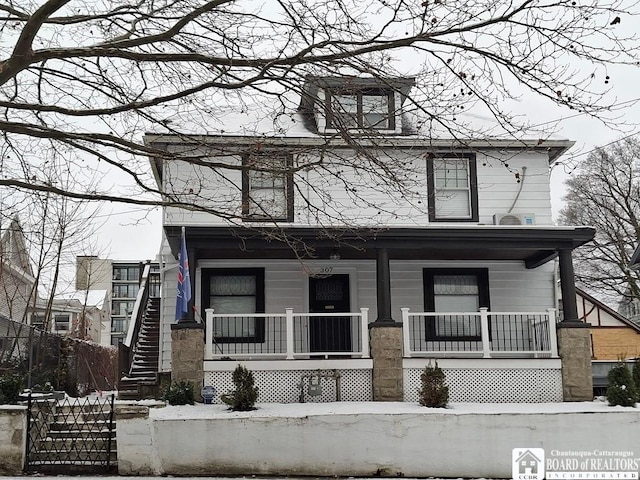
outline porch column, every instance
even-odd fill
[[[391,299],[389,259],[388,250],[380,247],[376,252],[376,271],[377,305],[378,315],[376,321],[369,324],[370,334],[370,350],[373,363],[373,401],[403,401],[403,375],[402,362],[403,358],[402,343],[402,323],[393,321],[391,313]]]
[[[574,271],[572,261],[572,249],[561,249],[559,253],[559,268],[564,319],[557,325],[558,352],[562,362],[563,401],[589,401],[593,399],[593,384],[591,358],[591,341],[589,324],[578,320]]]
[[[171,369],[171,382],[187,381],[194,383],[194,390],[196,401],[202,401],[201,394],[201,390],[204,384],[204,323],[186,322],[182,323],[176,323],[171,325],[171,358],[172,362]]]
[[[390,271],[388,250],[385,248],[378,248],[376,251],[376,282],[377,304],[378,315],[375,323],[395,323],[392,318],[391,313]]]

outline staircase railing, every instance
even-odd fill
[[[148,303],[149,297],[158,295],[159,283],[160,278],[158,272],[151,272],[151,264],[147,263],[144,267],[140,282],[140,286],[131,316],[128,327],[127,335],[123,343],[119,345],[118,355],[119,363],[119,370],[121,375],[126,375],[130,373],[131,367],[135,353],[139,333]]]

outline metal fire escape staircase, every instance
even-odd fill
[[[151,271],[151,266],[146,264],[142,276],[139,290],[130,322],[126,339],[119,347],[119,365],[121,376],[119,383],[118,394],[118,399],[137,400],[147,398],[159,398],[159,382],[158,378],[160,323],[160,273]]]

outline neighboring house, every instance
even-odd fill
[[[22,333],[15,333],[16,325],[28,324],[40,329],[44,329],[48,310],[50,310],[47,330],[56,333],[95,341],[99,341],[105,295],[106,291],[82,292],[56,296],[51,303],[37,295],[36,279],[29,260],[26,238],[17,218],[14,218],[0,238],[0,317],[13,323],[4,323],[6,332],[5,339],[14,334],[22,338]]]
[[[9,364],[8,369],[12,369],[12,361],[25,358],[27,354],[29,341],[30,330],[29,326],[21,322],[16,322],[2,316],[0,316],[0,377],[3,373],[2,367]]]
[[[636,248],[636,249],[632,255],[630,262],[630,267],[633,269],[640,269],[640,242]]]
[[[628,319],[599,300],[580,289],[577,289],[577,306],[580,320],[590,324],[590,330],[592,351],[593,390],[595,395],[606,395],[606,389],[608,385],[608,372],[621,361],[626,360],[631,368],[633,359],[640,356],[640,325]]]
[[[640,325],[631,321],[602,302],[581,289],[576,288],[579,320],[590,324],[592,347],[592,359],[597,360],[606,360],[615,361],[640,356]]]
[[[632,295],[630,291],[627,291],[620,302],[617,310],[624,316],[634,322],[640,325],[640,299]],[[629,267],[633,270],[640,270],[640,245],[639,243],[630,259]]]
[[[104,324],[109,322],[109,310],[106,302],[107,294],[106,290],[94,290],[90,291],[77,291],[67,294],[61,295],[53,300],[51,307],[51,326],[50,331],[62,335],[100,343],[101,332],[104,328]],[[41,329],[44,325],[46,308],[41,301],[31,315],[31,325]]]
[[[0,237],[0,316],[14,321],[23,323],[27,321],[27,314],[29,305],[33,305],[36,294],[34,286],[36,281],[29,259],[24,233],[17,218],[13,218]]]
[[[90,292],[95,291],[106,291],[107,297],[105,302],[106,318],[103,322],[99,337],[101,345],[117,345],[123,342],[127,334],[128,327],[138,291],[140,279],[142,261],[122,261],[98,258],[97,256],[78,256],[76,260],[76,290]],[[158,264],[154,262],[153,267],[157,272]]]
[[[286,402],[335,399],[338,389],[342,400],[383,399],[385,366],[375,358],[380,353],[378,327],[388,327],[394,343],[388,369],[401,368],[401,377],[385,381],[403,389],[402,399],[416,401],[421,370],[435,358],[445,371],[452,401],[562,401],[561,362],[557,353],[553,259],[559,256],[563,298],[576,298],[571,251],[593,238],[593,228],[552,225],[549,168],[574,142],[560,140],[480,138],[463,140],[436,139],[421,133],[403,110],[414,80],[308,77],[298,110],[255,124],[246,112],[212,119],[208,132],[193,131],[173,120],[170,131],[147,134],[145,143],[172,154],[151,159],[159,189],[174,198],[200,204],[204,210],[164,207],[165,266],[162,283],[160,372],[172,371],[171,327],[175,320],[177,259],[184,226],[192,288],[189,315],[205,319],[204,382],[223,392],[232,387],[230,373],[240,361],[254,372],[260,389],[260,402]],[[392,162],[408,183],[403,190],[378,179],[366,169],[384,168]],[[311,399],[306,386],[320,372],[325,393]],[[577,321],[576,304],[565,303],[568,320]],[[338,127],[346,127],[356,140],[345,138]],[[195,164],[180,160],[183,155],[200,160]],[[352,161],[368,165],[360,171]]]

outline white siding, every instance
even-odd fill
[[[578,314],[578,318],[582,319],[593,326],[614,327],[627,327],[627,325],[604,310],[595,305],[590,301],[579,294],[577,294],[576,299]]]
[[[377,161],[396,168],[393,173],[400,179],[396,186],[385,176],[376,175],[381,170],[365,157],[354,160],[368,168],[353,170],[354,154],[352,150],[343,149],[322,153],[322,165],[332,165],[325,170],[319,167],[300,170],[295,177],[295,225],[370,225],[423,226],[428,224],[427,174],[424,150],[387,150],[378,154]],[[491,151],[477,154],[479,224],[491,224],[495,213],[534,214],[537,225],[551,225],[551,213],[548,160],[544,152]],[[213,210],[239,216],[241,212],[241,170],[229,168],[222,170],[175,160],[167,163],[164,169],[164,189],[183,200],[205,206]],[[226,221],[214,214],[166,208],[164,221],[165,225],[223,225]],[[242,159],[238,156],[210,157],[211,161],[239,166]],[[296,156],[298,164],[320,161],[320,153]],[[516,173],[521,177],[517,183]]]
[[[397,321],[401,321],[401,307],[408,307],[412,311],[424,311],[423,268],[489,268],[491,310],[495,312],[502,311],[540,312],[554,306],[553,291],[553,265],[550,264],[528,271],[521,262],[461,262],[390,261],[391,272],[392,316]],[[332,273],[349,273],[352,280],[351,297],[351,310],[356,313],[360,307],[369,307],[369,321],[377,319],[375,261],[308,261],[304,268],[300,262],[279,260],[202,260],[198,263],[195,284],[196,291],[195,304],[200,306],[200,268],[265,268],[265,309],[267,313],[283,313],[286,308],[293,308],[295,312],[308,312],[308,277],[304,270],[333,267]],[[162,371],[169,371],[171,354],[170,339],[170,326],[174,319],[176,282],[175,269],[167,270],[162,284],[163,292],[162,317]]]
[[[513,207],[512,213],[534,214],[537,225],[552,225],[549,180],[549,166],[545,155],[534,152],[521,152],[517,153],[509,152],[491,152],[477,155],[478,177],[478,198],[480,223],[492,224],[494,213],[506,213]],[[520,178],[520,184],[517,180],[516,172]]]

